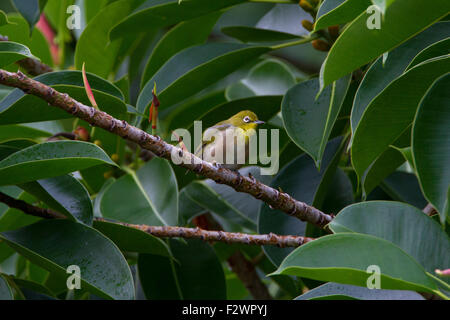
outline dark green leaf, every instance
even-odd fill
[[[351,21],[357,17],[371,5],[370,0],[324,0],[319,9],[314,27],[314,31],[320,30],[330,26],[338,25],[346,23]]]
[[[5,276],[1,274],[0,275],[0,300],[14,300],[13,292]]]
[[[232,26],[230,27],[226,27],[221,30],[227,36],[235,38],[245,43],[258,42],[269,42],[282,41],[294,39],[298,39],[300,37],[298,35],[267,29],[258,28],[254,27],[240,26]]]

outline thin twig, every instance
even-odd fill
[[[210,231],[197,228],[174,227],[160,226],[152,226],[131,224],[113,221],[113,223],[129,227],[143,231],[157,237],[168,238],[178,237],[185,238],[195,238],[207,241],[219,241],[229,243],[236,243],[254,245],[275,245],[281,247],[297,247],[315,239],[298,236],[282,236],[274,234],[254,235],[239,233],[235,233],[220,231]],[[67,217],[60,213],[49,209],[44,209],[30,204],[22,200],[19,200],[0,192],[0,202],[4,203],[10,207],[17,209],[27,214],[46,219],[66,219]],[[95,221],[107,222],[111,222],[101,218],[96,218]]]
[[[0,69],[0,83],[7,86],[19,88],[26,93],[39,97],[48,102],[48,104],[59,108],[87,122],[93,126],[102,128],[123,138],[136,143],[143,148],[151,151],[159,157],[172,160],[172,154],[180,160],[178,165],[190,170],[204,177],[212,179],[217,183],[229,185],[237,191],[247,193],[267,203],[271,208],[279,210],[301,220],[306,221],[323,228],[332,220],[333,216],[326,214],[315,208],[292,198],[289,194],[281,192],[258,181],[251,176],[246,177],[227,169],[215,166],[211,163],[202,160],[194,155],[163,141],[160,137],[151,135],[142,130],[130,125],[125,120],[119,120],[104,112],[82,104],[66,94],[61,93],[46,85],[29,78],[20,72],[13,73]]]

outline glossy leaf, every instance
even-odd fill
[[[411,291],[395,290],[370,289],[352,285],[347,285],[330,282],[313,289],[295,299],[296,300],[316,300],[322,298],[330,297],[331,298],[337,295],[342,295],[362,300],[425,300],[421,294]]]
[[[77,141],[55,141],[38,144],[19,151],[0,161],[0,185],[17,184],[41,179],[54,177],[86,168],[103,163],[115,165],[104,152],[102,149],[93,144]]]
[[[178,221],[178,192],[177,181],[170,165],[166,160],[158,158],[154,158],[134,173],[130,173],[118,179],[104,192],[100,206],[103,217],[129,223],[153,225],[176,225]]]
[[[99,296],[111,299],[134,299],[134,288],[131,273],[125,259],[116,246],[99,232],[84,225],[66,220],[46,220],[15,231],[4,232],[0,234],[0,238],[11,247],[34,263],[57,275],[60,275],[65,283],[67,277],[66,268],[72,265],[80,266],[82,287]]]
[[[19,43],[11,42],[0,42],[0,67],[8,66],[10,64],[22,59],[29,58],[35,58],[27,47]]]
[[[418,209],[407,204],[398,202],[376,201],[370,201],[352,205],[343,209],[329,225],[334,233],[351,232],[362,233],[372,235],[389,241],[396,245],[422,265],[427,272],[434,274],[434,269],[441,269],[450,264],[450,239],[438,224]]]
[[[416,116],[414,120],[412,143],[412,152],[415,166],[420,184],[424,194],[427,199],[439,212],[442,224],[449,217],[450,209],[450,170],[449,166],[450,160],[450,135],[449,131],[450,119],[450,112],[449,107],[450,97],[449,92],[450,76],[447,72],[447,74],[436,80],[427,92],[420,103]]]
[[[370,0],[324,0],[321,5],[318,11],[317,19],[314,25],[314,31],[324,29],[330,26],[338,25],[346,23],[351,21],[357,17],[371,5]]]
[[[180,1],[176,0],[159,0],[155,2],[146,3],[132,13],[117,24],[110,32],[110,39],[113,40],[119,37],[123,37],[135,32],[138,26],[140,32],[145,32],[153,28],[160,28],[175,24],[181,21],[186,21],[245,2],[247,0],[218,0],[214,1],[206,0]]]
[[[345,30],[333,45],[330,51],[321,71],[321,88],[323,88],[345,75],[376,58],[382,54],[391,50],[432,24],[447,15],[450,10],[450,3],[445,0],[437,0],[432,6],[420,0],[396,0],[387,8],[386,12],[383,16],[380,29],[369,29],[366,24],[370,15],[365,12],[358,16]],[[360,49],[352,50],[356,45]],[[389,36],[393,34],[397,35],[395,37]],[[414,16],[414,20],[409,19]]]
[[[24,139],[28,139],[37,142],[41,138],[45,138],[50,136],[51,134],[48,132],[33,128],[23,125],[4,125],[0,127],[0,143],[11,141]]]
[[[316,100],[316,95],[319,90],[319,81],[315,79],[302,82],[291,88],[285,96],[282,103],[282,114],[283,120],[287,133],[298,146],[312,157],[319,169],[321,165],[321,160],[332,129],[337,118],[349,86],[350,77],[345,77],[323,91]]]
[[[250,71],[247,77],[228,87],[226,91],[226,96],[228,100],[233,100],[245,98],[253,96],[284,95],[288,89],[294,85],[296,81],[294,75],[286,64],[274,59],[267,59],[253,67]]]
[[[232,26],[230,27],[226,27],[221,30],[224,34],[230,37],[235,38],[245,43],[264,42],[272,42],[290,40],[299,38],[298,35],[273,30],[269,29],[265,29],[253,27],[241,26]]]
[[[418,180],[415,174],[410,173],[401,171],[396,171],[387,177],[380,186],[393,200],[408,203],[412,205],[421,210],[427,205],[427,202],[423,195],[419,185]]]
[[[94,228],[98,230],[115,243],[119,247],[121,251],[144,253],[168,257],[172,257],[169,248],[165,242],[143,231],[110,222],[100,221],[94,221]]]
[[[211,31],[221,14],[221,12],[213,12],[213,13],[194,19],[182,22],[167,32],[154,48],[145,68],[142,78],[141,84],[142,88],[152,77],[172,56],[186,48],[204,43],[207,39]]]
[[[139,255],[138,264],[139,277],[146,297],[152,300],[165,300],[169,299],[178,300],[185,299],[190,300],[207,299],[211,300],[222,299],[226,299],[226,288],[224,272],[219,260],[210,245],[200,240],[194,240],[190,239],[182,242],[180,241],[170,240],[170,247],[176,261],[159,256],[144,254]]]
[[[380,270],[380,279],[381,289],[395,289],[432,292],[437,290],[436,285],[421,266],[416,261],[397,246],[383,239],[363,234],[351,233],[343,233],[325,236],[302,246],[293,251],[282,263],[274,274],[280,274],[295,275],[322,281],[329,281],[366,287],[367,281],[371,273],[365,272],[370,265],[377,265]]]
[[[34,25],[36,24],[39,19],[41,9],[45,6],[47,0],[32,0],[30,1],[12,0],[16,8],[27,21],[30,27],[30,30],[33,30]]]
[[[447,37],[447,38],[436,42],[430,45],[417,54],[408,66],[407,69],[409,69],[414,66],[418,64],[434,57],[446,55],[450,54],[450,38]]]
[[[341,142],[342,139],[338,138],[330,142],[324,154],[321,170],[319,172],[310,157],[304,154],[296,158],[283,168],[273,180],[270,185],[276,189],[281,188],[283,192],[286,192],[296,199],[318,208],[321,208],[331,182],[334,176],[338,158],[342,149]],[[296,218],[289,216],[282,212],[272,209],[266,204],[262,204],[260,208],[258,220],[258,233],[262,234],[272,232],[277,234],[294,235],[299,235],[304,236],[306,231],[307,223],[303,222]],[[284,258],[294,249],[290,248],[278,248],[271,246],[265,246],[264,250],[268,257],[275,265],[279,265]]]
[[[446,37],[450,34],[450,22],[438,22],[389,53],[387,60],[383,64],[383,58],[381,57],[375,61],[366,73],[359,87],[355,97],[351,114],[351,120],[352,132],[354,133],[361,118],[364,112],[371,102],[379,94],[393,81],[405,71],[413,58],[420,52],[429,45]]]
[[[374,99],[365,111],[355,131],[352,147],[352,162],[356,172],[360,178],[371,163],[395,141],[412,123],[416,109],[423,95],[435,79],[447,71],[450,67],[450,57],[441,57],[429,60],[411,69],[393,82]]]
[[[84,186],[75,178],[70,175],[63,175],[56,177],[30,182],[20,185],[21,188],[45,203],[51,208],[65,215],[75,221],[78,221],[91,226],[93,219],[93,206],[89,194]]]
[[[35,122],[51,120],[65,119],[74,117],[68,113],[53,106],[49,106],[47,102],[37,97],[30,95],[25,95],[21,90],[16,89],[0,102],[0,124],[11,124],[18,123]],[[78,101],[86,105],[90,105],[89,100],[85,92],[81,72],[77,71],[62,71],[44,74],[35,78],[36,80],[53,87],[54,89],[67,94]],[[116,117],[120,118],[124,116],[127,110],[123,100],[123,96],[119,89],[110,83],[92,74],[88,74],[88,79],[92,88],[100,109]]]

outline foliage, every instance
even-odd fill
[[[0,41],[0,69],[27,72],[22,59],[34,59],[53,67],[54,71],[34,78],[90,106],[80,68],[85,64],[89,84],[99,109],[151,133],[148,117],[156,83],[159,105],[157,135],[171,144],[171,131],[183,127],[193,133],[193,121],[201,120],[204,129],[243,110],[253,110],[266,124],[261,128],[280,130],[278,172],[272,176],[259,175],[263,162],[241,169],[242,176],[251,173],[257,179],[335,217],[328,232],[276,210],[248,195],[189,173],[166,160],[142,153],[140,148],[53,107],[34,96],[0,85],[0,191],[14,198],[62,213],[68,219],[43,221],[0,203],[0,299],[44,298],[49,299],[236,299],[251,298],[253,293],[242,285],[242,274],[228,268],[227,261],[236,250],[253,262],[273,298],[287,299],[423,299],[418,293],[430,293],[445,299],[450,298],[450,280],[434,272],[450,268],[450,108],[449,1],[393,0],[306,0],[298,1],[186,0],[27,1],[14,1],[0,7],[0,34],[10,40]],[[309,236],[317,239],[296,248],[240,246],[177,238],[166,240],[112,221],[134,224],[203,227],[205,218],[212,228],[233,232]],[[74,293],[66,287],[67,267],[74,265],[81,267],[81,288]],[[75,4],[81,9],[80,29],[68,30],[66,6]],[[379,267],[381,290],[367,290],[370,265]],[[379,14],[380,29],[369,29],[367,21]],[[430,215],[422,211],[427,203],[435,209]],[[377,6],[375,11],[365,11],[372,4]]]

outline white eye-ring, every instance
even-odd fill
[[[243,119],[243,121],[246,123],[248,123],[252,120],[248,117],[250,116],[245,116]]]

